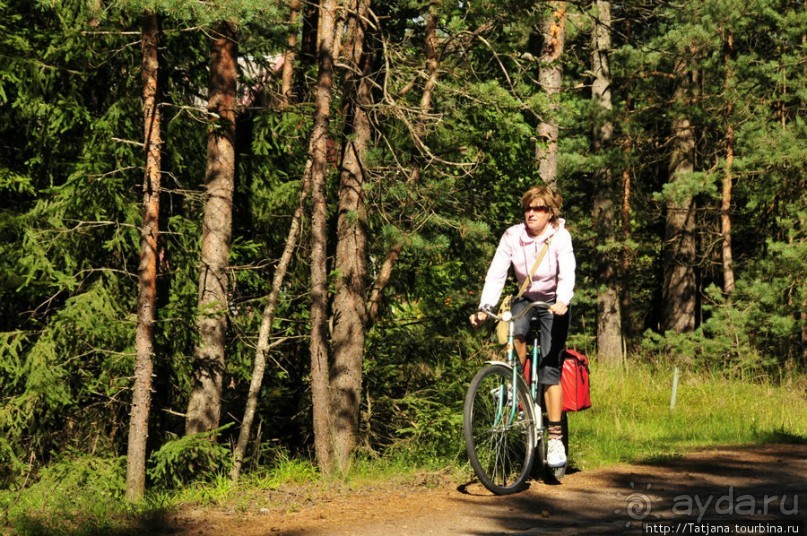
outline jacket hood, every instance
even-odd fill
[[[544,242],[556,234],[561,229],[565,228],[565,218],[557,218],[557,226],[550,224],[548,224],[542,233],[536,237],[530,235],[527,230],[526,224],[522,223],[520,224],[521,230],[520,235],[520,239],[523,244],[531,244],[536,241],[540,243]]]

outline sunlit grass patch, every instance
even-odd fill
[[[632,462],[676,456],[697,448],[770,442],[798,442],[807,440],[807,399],[802,388],[791,388],[768,381],[743,382],[704,372],[694,373],[680,372],[674,409],[670,409],[674,374],[672,368],[666,369],[631,363],[627,369],[600,368],[595,365],[592,374],[593,409],[570,416],[570,451],[573,464],[582,468],[591,468],[619,462]]]

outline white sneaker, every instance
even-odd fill
[[[561,467],[567,464],[567,458],[564,446],[561,439],[549,439],[547,447],[547,465],[552,468]]]

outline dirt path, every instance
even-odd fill
[[[192,534],[200,536],[231,534],[251,536],[276,534],[293,535],[431,535],[454,534],[481,535],[504,534],[642,534],[642,523],[651,523],[646,529],[663,535],[667,529],[680,534],[714,534],[728,528],[731,534],[779,534],[779,523],[795,524],[803,535],[807,529],[807,445],[767,445],[695,452],[683,458],[650,464],[614,466],[593,471],[571,472],[556,486],[534,481],[527,491],[508,497],[494,497],[477,483],[438,481],[437,485],[413,485],[336,495],[297,505],[292,513],[255,504],[245,513],[198,511],[177,513],[160,522],[159,532],[166,534]]]

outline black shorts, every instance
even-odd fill
[[[563,358],[563,351],[565,347],[570,325],[570,310],[564,315],[558,316],[545,309],[537,308],[527,315],[514,322],[514,337],[523,340],[527,339],[533,319],[535,319],[535,326],[540,330],[541,358],[538,368],[538,383],[545,385],[559,385],[560,381]],[[515,316],[530,304],[532,300],[523,297],[514,299],[511,305],[511,312]]]

